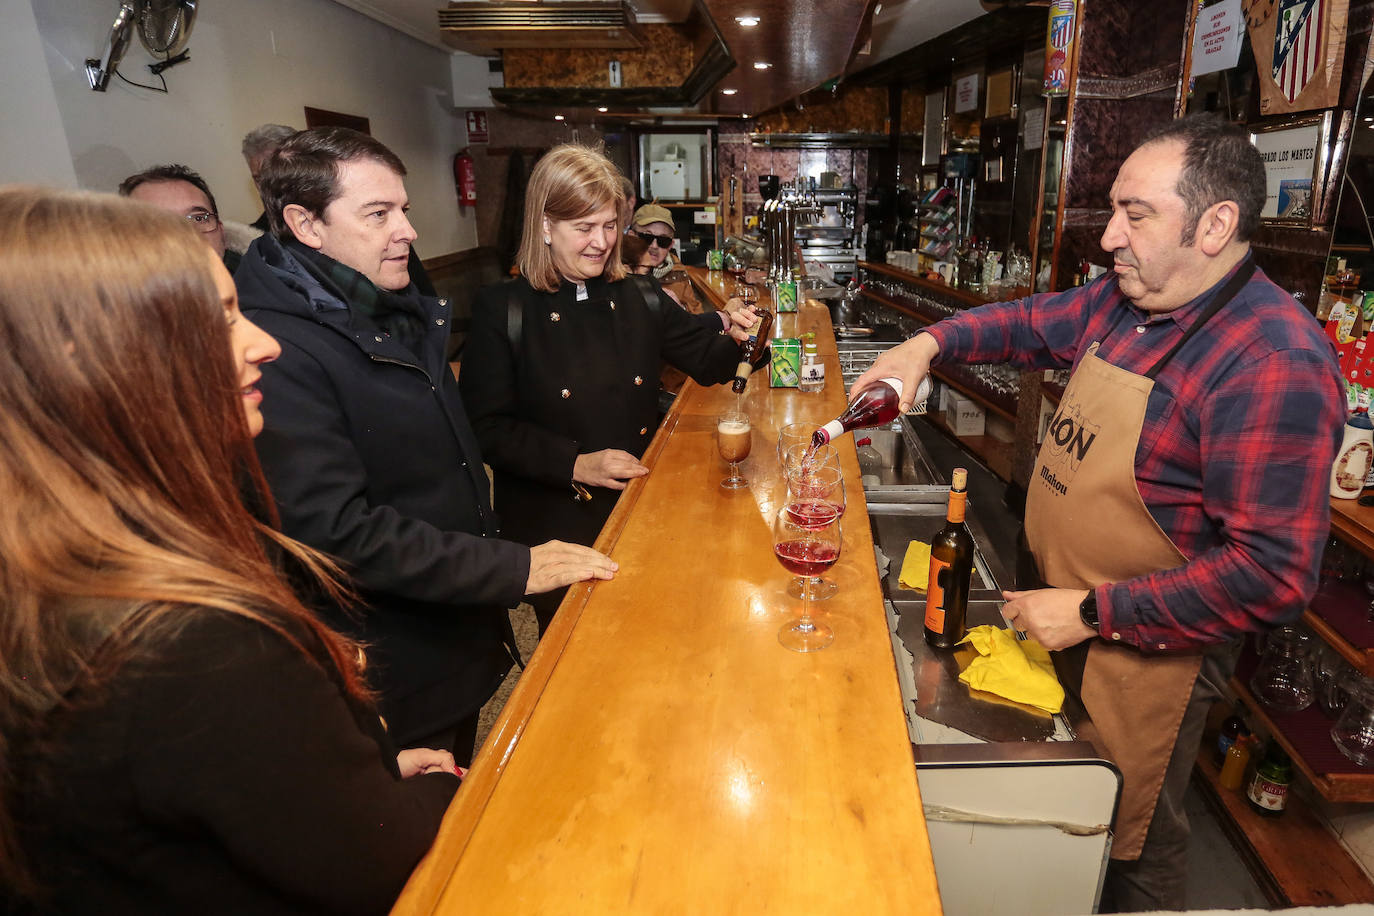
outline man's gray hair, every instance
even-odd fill
[[[273,151],[298,132],[295,128],[279,124],[268,123],[259,126],[246,134],[242,142],[242,153],[245,159],[250,161],[265,154]]]

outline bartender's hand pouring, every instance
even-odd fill
[[[1064,649],[1098,635],[1097,631],[1083,623],[1079,613],[1079,606],[1088,594],[1088,590],[1048,588],[1028,591],[1002,591],[1006,603],[1002,609],[1003,618],[1017,630],[1025,633],[1045,648],[1051,650]]]
[[[850,387],[850,396],[883,378],[896,378],[901,380],[903,393],[899,409],[904,413],[909,410],[920,381],[928,374],[931,361],[939,352],[939,346],[934,337],[925,333],[919,333],[898,346],[888,349],[880,354],[869,369],[859,376]]]

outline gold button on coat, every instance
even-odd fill
[[[566,399],[570,398],[571,394],[570,390],[566,388],[562,388],[560,392],[562,398]]]
[[[642,376],[635,376],[633,380],[634,385],[641,386],[643,382]]]
[[[644,435],[647,434],[647,427],[642,427],[640,431],[639,432],[640,435]]]
[[[616,308],[616,304],[613,299],[609,301],[609,307],[613,312]]]
[[[561,320],[561,315],[557,312],[551,312],[550,318],[552,321],[557,322]]]

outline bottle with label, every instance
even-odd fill
[[[838,418],[829,422],[815,432],[812,442],[815,447],[826,444],[839,436],[857,429],[878,427],[896,420],[900,411],[900,402],[903,389],[901,380],[894,378],[885,378],[867,387],[857,394]],[[924,404],[930,393],[931,382],[928,375],[919,382],[912,408]]]
[[[750,329],[748,338],[741,346],[741,356],[731,388],[737,394],[743,393],[752,370],[752,365],[761,358],[764,349],[768,344],[768,334],[773,322],[773,313],[767,309],[755,308],[759,321]]]
[[[951,649],[964,637],[967,606],[973,563],[973,541],[964,523],[967,498],[967,469],[955,468],[951,476],[951,485],[945,526],[932,539],[924,624],[924,635],[927,642],[936,648]]]
[[[825,380],[825,366],[817,345],[814,341],[814,334],[808,333],[808,340],[804,343],[799,386],[800,390],[810,392],[820,391],[824,388]]]
[[[1292,766],[1289,756],[1275,743],[1271,743],[1257,768],[1246,793],[1252,807],[1260,814],[1272,817],[1281,815],[1285,809],[1292,776]]]
[[[1229,750],[1236,741],[1243,736],[1250,733],[1246,726],[1238,708],[1235,712],[1223,721],[1218,732],[1215,759],[1219,767],[1224,766]]]
[[[1241,735],[1235,739],[1228,748],[1219,773],[1218,782],[1224,788],[1234,791],[1241,789],[1244,780],[1244,776],[1250,760],[1252,739],[1249,735]]]
[[[1365,409],[1359,409],[1345,423],[1343,439],[1331,472],[1330,485],[1330,496],[1336,498],[1353,499],[1358,497],[1365,484],[1367,475],[1374,469],[1374,425]]]

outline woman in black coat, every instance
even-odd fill
[[[592,545],[627,481],[649,473],[640,460],[658,424],[660,361],[667,361],[703,385],[730,381],[738,363],[743,329],[733,326],[729,335],[716,313],[692,316],[671,300],[651,277],[628,276],[620,258],[621,175],[605,157],[590,148],[569,144],[553,149],[537,163],[528,187],[517,278],[482,290],[476,300],[461,367],[460,388],[482,451],[494,474],[494,499],[506,536],[531,546],[552,539]],[[543,633],[564,594],[561,590],[532,600]],[[736,325],[749,326],[752,314],[739,315]]]
[[[271,506],[250,438],[262,429],[260,366],[281,353],[277,343],[242,316],[228,272],[185,220],[136,201],[18,188],[0,191],[0,348],[10,356],[0,363],[0,701],[0,913],[386,913],[431,842],[458,783],[448,752],[392,749],[363,679],[357,645],[322,625],[282,580],[285,569],[341,598],[329,561],[256,519],[241,498],[246,489],[256,506]]]

